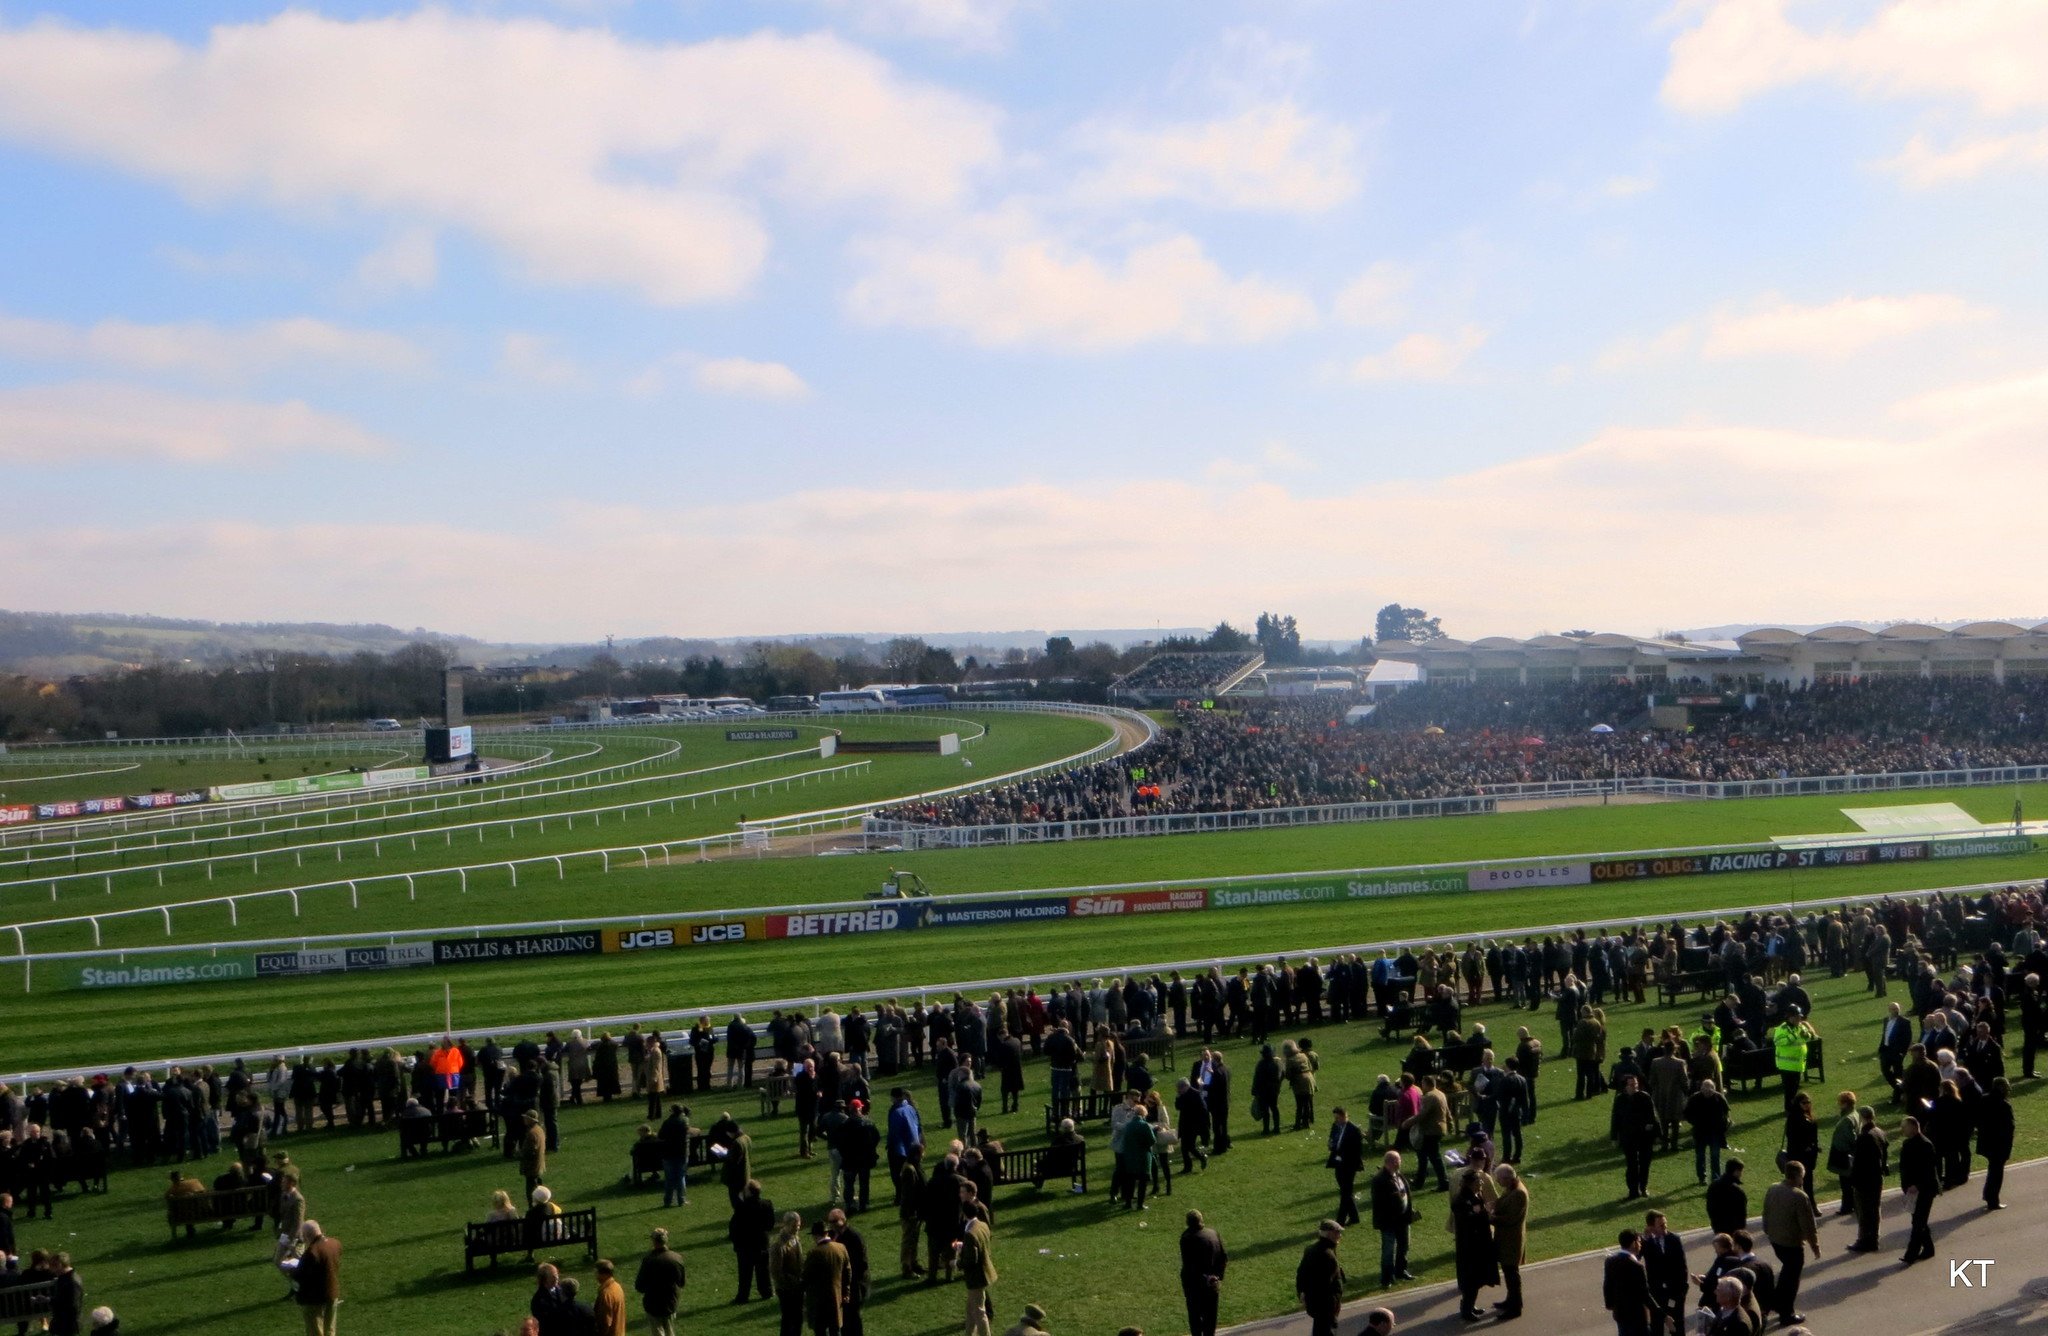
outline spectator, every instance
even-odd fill
[[[305,1319],[308,1336],[335,1336],[336,1314],[342,1291],[341,1274],[342,1245],[338,1240],[325,1236],[317,1221],[306,1220],[299,1229],[300,1252],[296,1275],[296,1300]]]
[[[650,1251],[641,1261],[636,1277],[636,1288],[649,1321],[652,1336],[676,1336],[675,1320],[687,1276],[683,1258],[671,1249],[667,1230],[658,1228],[650,1232]]]
[[[1186,1216],[1186,1226],[1180,1239],[1180,1282],[1189,1323],[1190,1336],[1216,1336],[1221,1288],[1227,1266],[1227,1253],[1217,1231],[1207,1226],[1200,1210],[1190,1210]]]

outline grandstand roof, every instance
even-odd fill
[[[1887,643],[1917,643],[1996,642],[2048,636],[2048,623],[2028,628],[2005,622],[1978,622],[1947,630],[1925,624],[1899,623],[1872,630],[1857,626],[1833,625],[1805,633],[1777,627],[1758,628],[1737,637],[1737,642],[1745,651],[1807,643],[1854,645],[1879,645]]]
[[[1379,642],[1375,648],[1382,658],[1425,664],[1461,656],[1513,655],[1575,657],[1597,650],[1603,659],[1620,655],[1674,661],[1719,659],[1733,656],[1737,652],[1727,647],[1697,643],[1645,638],[1618,633],[1598,633],[1584,636],[1540,635],[1526,639],[1492,636],[1469,642],[1449,637],[1419,643]]]

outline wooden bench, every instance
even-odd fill
[[[474,1108],[424,1117],[401,1117],[395,1121],[399,1139],[400,1158],[423,1158],[428,1146],[437,1143],[445,1153],[458,1142],[466,1145],[487,1139],[494,1147],[499,1144],[496,1123],[488,1109]]]
[[[1090,1121],[1106,1121],[1120,1100],[1106,1092],[1092,1092],[1058,1103],[1044,1106],[1045,1125],[1048,1137],[1057,1130],[1059,1121],[1071,1117],[1077,1124]]]
[[[166,1197],[167,1221],[175,1240],[179,1228],[194,1228],[201,1224],[261,1218],[272,1214],[273,1201],[272,1188],[269,1184],[258,1184],[240,1188]]]
[[[24,1323],[47,1315],[55,1284],[54,1280],[26,1281],[26,1273],[18,1273],[18,1277],[23,1283],[10,1284],[0,1280],[0,1321],[19,1321]]]
[[[1722,1059],[1725,1086],[1732,1089],[1738,1081],[1745,1083],[1753,1090],[1778,1079],[1774,1050],[1767,1046],[1752,1050],[1723,1050]],[[1804,1077],[1825,1083],[1824,1040],[1817,1038],[1810,1042],[1807,1051]]]
[[[1046,1180],[1065,1176],[1081,1192],[1086,1193],[1088,1183],[1087,1162],[1087,1143],[1073,1145],[1021,1150],[1006,1150],[993,1158],[994,1181],[997,1186],[1026,1183],[1042,1188]]]
[[[635,1141],[630,1148],[630,1166],[627,1181],[630,1185],[639,1186],[661,1181],[663,1174],[663,1147],[658,1139]],[[692,1129],[689,1134],[685,1163],[687,1167],[708,1167],[712,1162],[709,1133],[702,1130]]]
[[[593,1208],[572,1211],[530,1222],[524,1219],[465,1224],[465,1270],[473,1270],[475,1260],[480,1257],[488,1258],[494,1267],[501,1254],[524,1253],[530,1263],[536,1249],[551,1250],[567,1246],[581,1246],[586,1250],[588,1262],[594,1263],[598,1258],[597,1211]]]
[[[1426,1033],[1431,1026],[1426,1009],[1409,1004],[1391,1007],[1382,1012],[1381,1038],[1385,1040],[1410,1039],[1417,1033]]]
[[[89,1159],[75,1151],[69,1152],[53,1161],[54,1166],[50,1176],[53,1191],[64,1191],[73,1183],[89,1185],[104,1194],[109,1189],[109,1170],[108,1157],[101,1147]]]
[[[1438,1070],[1441,1074],[1460,1079],[1478,1067],[1490,1045],[1483,1041],[1466,1041],[1439,1049]]]
[[[762,1077],[756,1083],[761,1118],[779,1117],[782,1102],[793,1101],[793,1081],[789,1075]]]
[[[1156,1064],[1169,1071],[1175,1066],[1175,1044],[1173,1036],[1169,1034],[1128,1038],[1123,1041],[1128,1054],[1135,1056],[1142,1053],[1148,1060],[1148,1065]]]
[[[1659,1006],[1674,1005],[1687,996],[1693,996],[1703,1002],[1724,990],[1725,976],[1717,969],[1683,971],[1660,979],[1657,984]]]

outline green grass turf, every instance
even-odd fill
[[[173,916],[174,937],[147,915],[105,924],[104,943],[113,947],[667,912],[856,899],[876,889],[892,865],[919,871],[939,893],[1409,865],[1471,859],[1728,844],[1793,833],[1854,832],[1842,806],[1895,804],[1898,794],[1577,808],[1306,828],[865,856],[676,863],[657,868],[578,866],[556,881],[552,868],[524,870],[514,888],[506,872],[477,873],[465,894],[453,876],[426,880],[409,900],[402,882],[364,889],[354,911],[342,889],[302,897],[298,918],[285,898],[243,905],[234,924],[225,908],[198,908]],[[569,832],[559,827],[450,848],[424,840],[416,856],[394,845],[383,860],[318,856],[299,869],[281,857],[258,877],[228,872],[194,890],[146,884],[105,895],[92,883],[70,888],[54,906],[35,886],[0,887],[0,909],[11,922],[151,904],[373,871],[392,871],[656,839],[671,828],[666,814]],[[1924,872],[1908,867],[1718,878],[1716,895],[1771,898],[1795,893],[1823,895],[1931,884]],[[1988,822],[2010,814],[2010,789],[1934,791],[1909,800],[1952,801]],[[1958,863],[1938,875],[1950,881],[2048,873],[2048,858]],[[35,933],[37,950],[81,950],[93,947],[90,929],[80,925]],[[816,785],[773,797],[815,805],[823,794],[836,801],[848,788]],[[2048,805],[2048,786],[2024,791],[2030,811]]]
[[[217,864],[212,879],[197,868],[166,869],[162,888],[144,863],[115,876],[111,892],[96,878],[61,882],[53,900],[48,885],[0,864],[0,911],[16,923],[155,905],[321,881],[690,838],[733,830],[741,818],[799,813],[876,800],[959,782],[974,774],[1014,770],[1080,752],[1107,735],[1102,725],[1090,719],[1040,715],[1008,715],[969,751],[974,771],[954,757],[879,754],[774,762],[723,775],[695,777],[683,793],[761,782],[826,766],[866,762],[869,768],[824,781],[699,802],[693,807],[579,819],[573,831],[564,822],[394,839],[379,854],[372,844],[308,852],[301,859],[290,850],[323,838],[318,830],[280,833],[290,841],[253,871],[248,864]],[[185,940],[396,926],[365,921],[349,910],[346,891],[336,887],[307,913],[333,916],[327,927],[291,921],[289,900],[236,908],[240,931],[224,906],[189,911],[173,924]],[[521,815],[668,797],[680,790],[651,779],[648,786],[562,794],[521,809]],[[847,736],[915,737],[953,728],[919,718],[851,721]],[[161,921],[132,920],[105,924],[103,942],[111,946],[162,942]],[[38,950],[88,949],[93,944],[89,926],[76,925],[45,930],[37,935]],[[519,877],[527,898],[547,901],[527,914],[559,914],[569,888],[542,889],[530,867]],[[502,871],[470,879],[474,889],[510,885],[511,874]],[[466,822],[472,817],[451,808],[434,815],[435,827]],[[410,905],[400,881],[384,887],[391,906]],[[601,880],[601,871],[579,869],[575,876]],[[734,760],[762,744],[739,744]],[[489,808],[475,815],[485,820],[505,814]],[[451,893],[459,894],[459,881],[443,876]],[[689,765],[702,764],[705,753],[694,751]],[[493,908],[489,921],[507,921]]]
[[[1078,920],[675,950],[642,955],[562,958],[543,965],[515,962],[403,971],[102,990],[89,995],[46,989],[22,994],[19,966],[0,969],[0,993],[25,1025],[16,1027],[6,1065],[16,1071],[88,1062],[116,1065],[141,1057],[237,1051],[279,1042],[319,1043],[432,1030],[442,1023],[442,983],[451,984],[459,1026],[500,1026],[1016,976],[1051,977],[1137,964],[1267,953],[1307,954],[1341,946],[1469,931],[1477,921],[1503,930],[1760,904],[1821,903],[1823,897],[2016,878],[2048,872],[2048,855],[1952,863],[1688,878],[1630,887],[1592,886],[1257,907],[1190,914]],[[82,1034],[66,1020],[88,1005],[97,1022]],[[769,861],[752,865],[762,876],[795,864]],[[878,877],[885,859],[862,859]]]
[[[1316,1222],[1334,1209],[1335,1191],[1322,1163],[1328,1108],[1343,1101],[1360,1110],[1376,1073],[1395,1071],[1400,1050],[1363,1025],[1316,1032],[1324,1063],[1314,1132],[1247,1136],[1252,1046],[1240,1039],[1225,1046],[1236,1075],[1232,1120],[1237,1146],[1138,1215],[1108,1207],[1105,1129],[1092,1128],[1091,1193],[1076,1199],[1061,1189],[998,1188],[995,1234],[999,1331],[1031,1301],[1049,1308],[1056,1333],[1106,1332],[1134,1322],[1153,1332],[1183,1331],[1175,1280],[1181,1212],[1198,1207],[1222,1233],[1233,1257],[1221,1315],[1227,1324],[1291,1309],[1293,1267]],[[399,1163],[391,1132],[336,1132],[279,1139],[301,1170],[312,1215],[345,1244],[343,1330],[416,1336],[475,1336],[517,1328],[531,1285],[518,1259],[468,1278],[461,1268],[461,1224],[482,1217],[492,1189],[520,1190],[516,1168],[488,1148]],[[264,1234],[205,1232],[194,1242],[170,1242],[159,1199],[163,1169],[118,1170],[109,1195],[61,1199],[54,1222],[19,1220],[20,1247],[69,1249],[94,1302],[114,1305],[129,1330],[220,1336],[297,1328]],[[622,1186],[627,1147],[645,1107],[630,1101],[563,1112],[563,1148],[550,1159],[548,1181],[566,1208],[597,1207],[603,1251],[631,1272],[650,1226],[667,1226],[691,1267],[681,1327],[695,1336],[737,1336],[771,1329],[770,1305],[730,1308],[735,1269],[724,1236],[727,1208],[716,1184],[698,1183],[686,1208],[661,1210],[658,1190]],[[1608,1100],[1570,1101],[1568,1063],[1546,1066],[1523,1167],[1532,1194],[1531,1259],[1607,1245],[1621,1226],[1640,1225],[1642,1205],[1667,1211],[1681,1229],[1704,1224],[1703,1190],[1693,1182],[1690,1148],[1657,1157],[1649,1203],[1623,1205],[1619,1155],[1606,1140]],[[875,1268],[868,1329],[897,1336],[958,1331],[963,1294],[960,1285],[931,1289],[896,1279],[897,1232],[884,1169],[877,1171],[876,1209],[859,1218]],[[1872,1050],[1883,1005],[1867,998],[1858,981],[1811,980],[1816,1024],[1829,1043],[1827,1080],[1813,1086],[1826,1119],[1836,1089],[1857,1088],[1896,1133],[1896,1114],[1883,1103]],[[755,1137],[754,1167],[776,1205],[812,1218],[825,1206],[826,1162],[796,1160],[792,1119],[760,1120],[751,1100],[689,1096],[701,1126],[729,1107]],[[1781,1136],[1776,1089],[1736,1096],[1731,1152],[1749,1163],[1752,1209],[1759,1204]],[[1452,1276],[1442,1197],[1421,1193],[1412,1264],[1425,1284]],[[1023,1112],[987,1120],[1012,1149],[1041,1144],[1045,1070],[1031,1062]],[[2048,1153],[2048,1102],[2040,1082],[2018,1082],[2018,1159]],[[1503,1040],[1526,1022],[1556,1054],[1558,1035],[1548,1012],[1514,1013],[1490,1004],[1467,1013]],[[1359,1228],[1342,1246],[1354,1298],[1377,1281],[1375,1235]],[[1639,1028],[1691,1020],[1689,1008],[1610,1007],[1611,1033],[1630,1041]],[[1829,1253],[1846,1244],[1850,1232],[1828,1215],[1821,1236]],[[936,1112],[929,1076],[908,1079],[928,1117]],[[272,1030],[290,1031],[304,1015],[277,1004]],[[1904,1224],[1888,1209],[1885,1246],[1897,1247]],[[591,1283],[581,1253],[563,1259],[566,1272]],[[1176,1057],[1183,1071],[1194,1052],[1184,1043]]]
[[[713,752],[700,744],[666,757],[647,747],[621,755],[609,748],[609,765],[535,779],[389,800],[369,799],[303,813],[247,816],[210,825],[136,832],[61,844],[22,845],[0,853],[0,886],[10,882],[46,892],[52,875],[82,873],[90,880],[58,883],[60,893],[100,895],[102,875],[112,872],[116,891],[154,884],[160,870],[167,888],[193,887],[193,894],[222,894],[223,883],[242,879],[236,890],[304,881],[290,859],[252,870],[247,855],[302,850],[306,857],[332,862],[332,849],[309,847],[356,840],[343,854],[358,859],[404,857],[411,849],[408,841],[384,843],[382,837],[432,832],[438,848],[446,829],[479,823],[528,822],[518,827],[498,825],[489,834],[498,839],[539,832],[532,818],[701,794],[704,821],[729,820],[751,795],[719,792],[853,762],[824,761],[813,751],[792,757],[793,744],[737,744],[728,752]],[[556,841],[562,850],[587,847],[599,828],[589,816],[581,816],[582,837]],[[395,866],[432,866],[449,860],[429,854]],[[201,860],[215,861],[210,880]],[[557,821],[555,831],[567,835],[567,825]],[[623,771],[638,759],[649,765]],[[475,842],[474,830],[461,837]]]
[[[70,758],[39,759],[32,765],[17,764],[19,755],[0,767],[0,804],[33,803],[147,793],[157,789],[184,790],[269,778],[293,778],[363,766],[383,767],[418,763],[411,746],[369,744],[357,749],[316,754],[310,751],[282,750],[271,756],[260,751],[174,757],[154,757],[142,750],[126,755],[100,753]]]

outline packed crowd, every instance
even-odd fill
[[[1208,692],[1257,657],[1250,652],[1168,652],[1155,655],[1115,684],[1118,689],[1151,692],[1176,692],[1193,696]]]
[[[1107,1149],[1112,1208],[1143,1212],[1154,1193],[1230,1151],[1239,1109],[1266,1134],[1317,1126],[1317,1026],[1367,1023],[1409,1045],[1354,1120],[1332,1108],[1326,1165],[1337,1176],[1338,1206],[1302,1259],[1298,1297],[1320,1322],[1345,1291],[1336,1241],[1364,1216],[1356,1190],[1371,1149],[1385,1157],[1368,1193],[1385,1285],[1408,1278],[1407,1225],[1431,1179],[1445,1193],[1464,1310],[1487,1285],[1507,1284],[1503,1316],[1520,1313],[1519,1266],[1530,1202],[1516,1171],[1550,1060],[1536,1016],[1549,1012],[1579,1101],[1607,1096],[1628,1198],[1646,1196],[1658,1156],[1688,1149],[1716,1233],[1716,1260],[1699,1276],[1656,1266],[1662,1221],[1620,1250],[1644,1264],[1646,1305],[1677,1324],[1693,1293],[1718,1314],[1723,1298],[1796,1323],[1799,1273],[1784,1256],[1810,1244],[1818,1175],[1837,1177],[1862,1250],[1875,1247],[1875,1203],[1892,1151],[1873,1111],[1845,1091],[1825,1124],[1807,1083],[1811,972],[1856,976],[1887,1009],[1877,1056],[1902,1122],[1899,1174],[1919,1187],[1909,1258],[1932,1254],[1926,1204],[1985,1166],[1984,1203],[1995,1209],[2012,1140],[2010,1081],[2032,1078],[2048,1031],[2048,901],[2039,886],[1609,932],[1539,934],[1195,971],[1103,977],[920,1003],[698,1020],[692,1027],[445,1042],[411,1056],[355,1050],[338,1059],[123,1074],[0,1095],[0,1252],[13,1253],[15,1212],[52,1219],[61,1186],[101,1191],[114,1153],[138,1165],[234,1159],[209,1179],[173,1166],[166,1199],[230,1193],[240,1214],[207,1224],[265,1226],[311,1331],[329,1330],[341,1290],[341,1247],[311,1220],[296,1166],[279,1142],[323,1126],[398,1124],[481,1110],[523,1180],[523,1194],[494,1193],[485,1221],[521,1224],[545,1245],[565,1216],[546,1179],[562,1139],[557,1110],[588,1099],[647,1101],[646,1142],[670,1206],[686,1204],[699,1139],[727,1209],[739,1303],[772,1298],[784,1330],[854,1331],[891,1241],[902,1282],[961,1283],[967,1333],[994,1331],[998,1186],[1076,1180],[1090,1142]],[[540,1271],[530,1315],[540,1336],[622,1332],[630,1292],[658,1330],[679,1311],[686,1272],[662,1234],[635,1266],[599,1262],[587,1292],[552,1263]],[[700,1132],[679,1096],[690,1090],[757,1088],[794,1107],[797,1157],[827,1162],[829,1207],[810,1224],[764,1197],[752,1137],[727,1113]],[[1742,1163],[1726,1157],[1731,1084],[1761,1070],[1783,1089],[1785,1180],[1766,1197],[1762,1230],[1779,1263],[1759,1262]],[[1029,1053],[1044,1058],[1057,1131],[1019,1167],[980,1119],[988,1085],[1006,1113],[1022,1104]],[[1192,1332],[1212,1331],[1225,1260],[1214,1228],[1190,1218],[1181,1279]],[[1714,1000],[1694,1027],[1645,1028],[1633,1044],[1610,1030],[1608,1008],[1645,1001],[1652,990],[1695,991]],[[85,1287],[62,1255],[41,1252],[6,1275],[63,1282],[48,1302],[79,1332]],[[1532,1015],[1499,1039],[1468,1011],[1487,1003]],[[1223,1041],[1250,1041],[1257,1054],[1239,1091]],[[876,1208],[895,1221],[890,1240],[867,1239],[855,1223]],[[1153,1064],[1173,1038],[1200,1043],[1179,1070]],[[1632,1303],[1634,1273],[1623,1264],[1620,1304]]]
[[[1085,768],[883,813],[890,819],[954,825],[1057,822],[1167,813],[1209,812],[1484,794],[1507,785],[1646,777],[1718,783],[1833,774],[1903,772],[2048,763],[2048,678],[2023,678],[2004,684],[1977,678],[1880,678],[1756,692],[1749,707],[1705,717],[1686,733],[1643,727],[1647,689],[1640,684],[1571,682],[1508,688],[1427,683],[1392,695],[1356,726],[1343,718],[1352,699],[1249,702],[1211,709],[1185,704],[1153,745]]]

